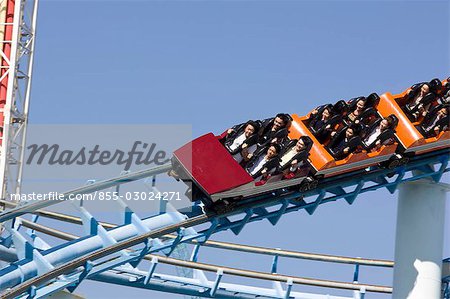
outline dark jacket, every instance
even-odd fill
[[[247,144],[248,146],[252,146],[258,142],[258,130],[259,128],[257,127],[255,132],[249,137],[245,139],[243,143],[235,149],[231,151],[230,147],[233,143],[236,138],[243,134],[246,127],[249,123],[250,122],[245,122],[247,123],[237,125],[232,128],[233,132],[232,132],[225,137],[225,139],[224,144],[228,151],[233,155],[238,153],[242,151],[242,146],[243,144]]]
[[[252,157],[248,162],[245,167],[247,172],[250,173],[250,170],[259,159],[261,156],[265,156],[270,145],[267,146],[263,147],[262,147],[255,151],[255,152]],[[262,171],[266,168],[269,173],[272,170],[276,169],[276,168],[279,164],[280,159],[278,155],[268,160],[260,170],[251,177],[256,178],[257,178],[262,175]]]
[[[313,144],[312,140],[308,137],[303,139],[305,145],[305,149],[304,149],[293,156],[287,163],[282,166],[278,164],[278,171],[283,171],[287,169],[291,166],[292,161],[297,160],[299,164],[303,161],[304,162],[308,159],[310,150],[311,150]],[[285,143],[282,151],[280,155],[279,154],[280,159],[279,159],[281,164],[281,158],[295,146],[298,140],[297,139],[293,139],[286,142]]]
[[[436,122],[432,127],[430,127],[436,120],[438,116],[437,113],[440,109],[444,108],[448,109],[447,110],[448,113],[450,109],[450,104],[444,104],[446,105],[441,105],[435,106],[425,118],[420,126],[425,137],[431,137],[436,135],[434,131],[434,128],[438,126],[440,131],[444,131],[448,129],[450,126],[450,117],[449,113],[444,117]]]
[[[336,125],[342,121],[342,116],[340,115],[333,115],[335,116],[331,116],[328,120],[322,120],[321,118],[312,120],[309,124],[309,127],[311,131],[316,137],[319,141],[319,142],[323,142],[329,137],[331,133],[334,129]]]
[[[289,133],[288,129],[288,125],[285,126],[276,131],[271,131],[275,118],[271,118],[261,121],[261,127],[258,142],[259,145],[264,146],[270,143],[274,138],[275,138],[279,139],[277,143],[281,143],[288,135]]]
[[[338,160],[342,159],[349,155],[349,154],[354,152],[357,148],[357,147],[361,145],[361,139],[358,135],[358,131],[354,128],[355,135],[349,139],[346,138],[346,131],[348,127],[344,127],[333,137],[328,146],[331,154]],[[350,148],[349,149],[348,155],[343,152],[346,147]]]
[[[424,83],[420,83],[412,86],[412,88],[408,95],[407,95],[405,107],[404,105],[403,108],[407,115],[412,121],[416,121],[417,117],[413,114],[416,114],[419,110],[420,106],[424,107],[432,103],[436,98],[436,94],[432,92],[425,94],[419,102],[415,104],[413,102],[416,96],[419,94]]]
[[[396,141],[395,132],[395,128],[398,122],[398,118],[394,118],[396,119],[394,123],[392,124],[390,128],[388,128],[380,134],[372,144],[365,144],[363,141],[362,143],[363,146],[368,152],[376,146],[376,141],[378,141],[379,140],[382,145],[384,145],[392,143]],[[364,137],[364,139],[370,135],[380,124],[382,120],[383,119],[379,119],[373,123],[366,131]]]

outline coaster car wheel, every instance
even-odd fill
[[[396,158],[391,160],[390,160],[387,165],[387,169],[392,170],[399,166],[400,164],[400,160]]]
[[[410,160],[410,158],[408,157],[402,157],[399,162],[399,165],[403,165],[407,164]]]
[[[309,185],[309,190],[313,190],[313,189],[317,188],[319,182],[317,181],[319,180],[314,180],[310,182]]]
[[[213,210],[218,214],[225,214],[230,212],[234,210],[236,204],[232,202],[230,202],[226,200],[220,200],[213,205]]]
[[[302,182],[299,188],[299,191],[303,193],[304,192],[306,192],[310,190],[310,183],[306,181]]]

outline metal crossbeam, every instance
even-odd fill
[[[312,190],[307,193],[291,192],[284,194],[271,194],[260,196],[255,199],[244,201],[238,210],[228,214],[219,216],[214,214],[202,215],[166,226],[156,230],[148,232],[139,236],[135,236],[91,253],[54,269],[45,274],[41,277],[28,280],[6,294],[19,294],[25,290],[29,290],[32,285],[48,282],[67,271],[80,267],[89,260],[93,260],[113,254],[119,251],[144,242],[149,238],[160,237],[168,233],[176,232],[182,227],[187,229],[206,222],[211,222],[211,227],[189,235],[182,234],[171,240],[166,240],[163,244],[150,248],[149,252],[155,252],[169,248],[173,249],[174,244],[182,243],[201,238],[205,239],[213,233],[234,228],[235,233],[239,233],[246,224],[263,219],[272,219],[279,216],[279,210],[271,212],[260,208],[274,206],[276,199],[278,206],[280,201],[289,203],[289,205],[281,205],[284,214],[301,209],[308,209],[313,212],[320,204],[331,202],[341,198],[347,199],[362,193],[390,186],[397,186],[400,182],[416,180],[436,175],[436,172],[419,173],[412,170],[422,169],[424,165],[432,165],[442,163],[444,156],[448,161],[448,152],[439,155],[419,157],[413,161],[406,167],[391,171],[382,169],[367,173],[362,177],[365,182],[376,182],[364,188],[361,179],[355,182],[350,176],[342,178],[338,181],[334,179],[324,180],[317,190]],[[101,273],[130,261],[133,257],[122,256],[112,260],[97,273]],[[232,221],[227,217],[238,214],[245,210],[245,215],[241,220]],[[315,200],[307,202],[296,200],[300,197],[309,196],[318,196]],[[376,180],[383,174],[387,177],[399,176],[393,179]],[[354,191],[346,192],[344,188],[356,185]],[[450,170],[441,166],[439,172],[444,173]],[[181,215],[170,221],[185,219]],[[405,178],[405,173],[411,173],[411,176]],[[246,208],[251,205],[252,209]],[[166,214],[156,217],[167,216]],[[114,229],[109,231],[114,232]]]

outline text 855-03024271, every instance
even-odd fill
[[[93,192],[98,194],[93,199],[104,200],[113,200],[122,199],[130,201],[131,200],[146,200],[151,201],[160,200],[171,201],[176,200],[181,201],[180,192],[140,192],[137,191],[133,192],[124,192],[122,195],[117,192]]]
[[[130,201],[134,200],[135,201],[141,200],[154,201],[158,200],[171,201],[178,201],[182,200],[179,192],[172,191],[164,192],[141,192],[137,191],[131,192],[124,192],[120,195],[119,192],[107,191],[96,191],[88,194],[72,193],[67,194],[58,192],[38,193],[35,192],[26,194],[12,194],[10,197],[10,201],[31,201],[54,200],[63,200],[67,199],[72,201],[77,200],[87,201],[104,200],[106,201],[111,200],[118,200],[118,199]]]

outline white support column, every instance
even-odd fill
[[[405,298],[414,299],[424,298],[431,299],[439,299],[441,288],[441,271],[443,256],[443,247],[445,215],[445,206],[447,186],[427,180],[419,180],[421,181],[403,183],[399,188],[399,196],[397,216],[393,294],[393,299],[401,299]]]

